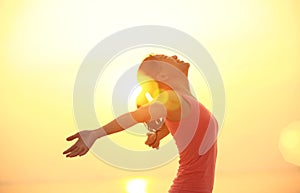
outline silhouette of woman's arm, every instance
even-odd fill
[[[95,130],[89,130],[81,131],[67,138],[68,142],[77,138],[78,138],[77,142],[67,150],[62,153],[69,157],[81,156],[86,154],[91,147],[98,138],[118,132],[122,131],[138,123],[147,122],[163,117],[166,117],[166,110],[163,104],[156,101],[148,105],[143,106],[139,108],[135,111],[126,113],[113,120],[107,124]]]

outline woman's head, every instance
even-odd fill
[[[161,62],[161,64],[166,63],[164,64],[168,64],[174,67],[178,70],[182,72],[187,78],[188,74],[188,71],[190,64],[180,60],[178,58],[176,55],[170,57],[165,55],[150,55],[144,59],[140,67],[140,68],[148,61],[154,61]],[[153,68],[152,69],[153,71]]]
[[[139,68],[138,73],[138,80],[141,84],[153,81],[158,85],[159,89],[164,90],[171,89],[177,91],[189,91],[189,86],[187,76],[188,78],[188,72],[190,64],[180,60],[175,56],[170,57],[165,55],[150,55],[144,59]]]

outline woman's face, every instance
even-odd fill
[[[189,64],[183,61],[179,60],[177,56],[175,55],[171,57],[167,57],[163,59],[163,61],[168,63],[180,70],[182,71],[184,69],[181,67],[185,66],[189,66]]]
[[[164,77],[160,76],[161,74],[161,70],[162,70],[161,66],[160,66],[162,62],[160,61],[147,61],[143,64],[142,64],[138,71],[137,76],[138,81],[140,84],[142,88],[146,88],[152,91],[152,90],[156,89],[163,90],[169,90],[170,88],[164,80]]]
[[[177,56],[167,57],[169,56],[161,56],[157,59],[151,59],[144,61],[143,62],[140,67],[138,71],[138,79],[139,83],[144,82],[151,81],[155,81],[160,89],[165,90],[169,90],[171,89],[172,81],[174,84],[174,80],[181,80],[186,78],[189,65],[189,64],[182,61],[178,60]]]

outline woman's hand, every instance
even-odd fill
[[[166,125],[164,123],[159,130],[158,130],[154,133],[147,133],[147,137],[148,137],[145,143],[147,145],[150,147],[154,148],[159,149],[160,141],[161,140],[167,136],[170,132]]]
[[[157,133],[147,133],[147,137],[148,137],[146,141],[145,140],[145,144],[149,146],[150,147],[154,148],[159,149],[160,140],[159,139],[157,135]]]
[[[73,157],[85,155],[89,150],[96,140],[97,138],[93,130],[83,130],[85,131],[81,131],[67,138],[67,141],[71,141],[77,138],[78,138],[77,142],[68,149],[62,153],[67,155],[65,156],[68,157]]]

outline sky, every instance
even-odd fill
[[[100,41],[114,33],[130,27],[146,25],[162,25],[178,29],[192,36],[204,46],[216,63],[223,80],[226,96],[226,110],[224,122],[221,128],[218,144],[219,152],[217,161],[216,180],[214,193],[233,192],[257,193],[264,192],[284,192],[291,193],[299,191],[300,187],[296,182],[300,179],[299,166],[300,155],[296,152],[300,147],[299,137],[300,123],[300,75],[300,42],[299,1],[293,0],[280,1],[276,0],[248,0],[244,1],[234,0],[223,1],[217,0],[159,1],[155,0],[147,3],[135,0],[123,1],[66,1],[26,0],[28,1],[5,0],[0,2],[0,91],[0,117],[0,152],[0,192],[63,192],[67,191],[76,192],[125,192],[126,182],[131,179],[142,178],[148,182],[148,192],[166,192],[176,174],[178,158],[158,168],[151,170],[135,172],[117,168],[103,162],[91,153],[83,157],[71,159],[66,158],[61,154],[71,143],[65,141],[66,137],[77,132],[73,106],[73,90],[77,74],[83,61],[88,54]],[[108,113],[98,118],[106,123],[111,117],[110,106],[110,86],[125,69],[113,73],[108,70],[108,76],[103,80],[111,82],[103,87],[95,87],[95,110],[98,116],[101,109],[106,108]],[[202,77],[192,67],[190,81],[195,84],[197,98],[210,109],[213,104],[209,88]],[[170,50],[144,48],[128,51],[114,60],[116,66],[124,63],[129,66],[138,62],[149,52],[160,52],[171,53]],[[126,140],[120,133],[111,138],[129,148],[146,148],[143,143],[146,138],[139,137],[134,140]],[[98,96],[100,91],[109,93],[100,102]],[[292,128],[295,132],[291,135],[285,134]]]

